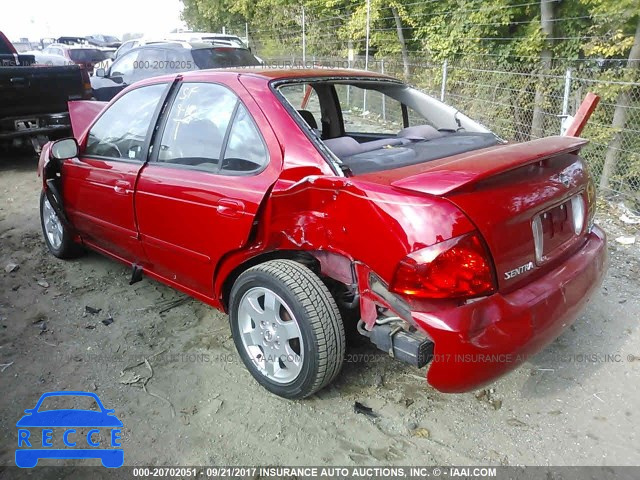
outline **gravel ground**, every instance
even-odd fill
[[[441,394],[425,384],[425,372],[396,362],[373,348],[350,349],[343,371],[333,385],[304,401],[287,401],[269,394],[254,381],[236,355],[226,316],[161,284],[148,279],[129,287],[129,269],[92,252],[74,261],[61,261],[48,254],[41,238],[38,211],[39,184],[33,158],[0,158],[0,365],[0,465],[12,465],[17,435],[15,424],[26,408],[32,408],[43,392],[58,390],[91,390],[124,422],[125,465],[289,464],[294,465],[484,464],[496,465],[640,465],[640,444],[638,436],[640,385],[640,343],[639,316],[640,252],[638,226],[619,220],[624,213],[618,205],[602,204],[598,221],[610,234],[611,267],[603,286],[573,327],[537,356],[486,390],[456,395]],[[353,413],[356,400],[374,410],[376,418]],[[613,239],[636,235],[637,243],[623,246]],[[11,273],[4,270],[11,262],[19,267]],[[585,361],[583,354],[598,355],[593,361]],[[101,310],[88,314],[86,306]],[[146,381],[146,392],[139,386]]]

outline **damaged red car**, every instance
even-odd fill
[[[44,239],[53,256],[69,259],[86,247],[130,265],[132,283],[147,275],[228,313],[232,334],[241,358],[255,379],[272,393],[291,399],[309,396],[331,382],[341,370],[347,335],[363,336],[396,359],[427,369],[427,382],[442,392],[460,392],[478,388],[512,369],[543,348],[571,324],[598,287],[606,270],[606,235],[594,224],[595,188],[580,152],[587,142],[577,137],[548,137],[524,143],[508,143],[452,107],[388,76],[350,70],[251,70],[197,71],[155,78],[132,85],[107,104],[86,101],[69,103],[75,137],[48,144],[41,154],[39,170],[44,185],[40,203]]]

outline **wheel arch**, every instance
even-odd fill
[[[244,259],[227,274],[220,284],[218,297],[224,311],[228,314],[229,297],[235,281],[243,272],[256,265],[272,260],[293,260],[306,266],[319,277],[330,278],[345,285],[355,285],[355,271],[353,265],[353,260],[342,254],[323,250],[303,250],[281,249],[260,253]]]

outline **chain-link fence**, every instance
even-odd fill
[[[591,141],[583,152],[602,192],[623,194],[636,209],[640,208],[640,85],[625,67],[625,61],[612,62],[592,60],[557,60],[543,68],[540,58],[532,58],[530,62],[505,62],[488,55],[441,62],[426,61],[423,53],[411,52],[404,58],[399,54],[382,54],[380,49],[371,51],[368,60],[363,54],[369,48],[338,38],[335,23],[344,19],[337,17],[314,19],[316,27],[312,35],[295,26],[277,32],[272,30],[252,31],[251,26],[243,25],[237,29],[240,35],[248,31],[251,44],[257,54],[262,55],[268,66],[283,67],[298,66],[307,68],[316,65],[365,69],[381,72],[403,79],[464,112],[485,125],[506,140],[525,141],[545,136],[561,134],[563,118],[574,114],[589,91],[601,96],[600,103],[581,135]],[[367,110],[382,117],[385,112],[374,111],[381,106],[370,105]],[[336,53],[327,56],[327,50]]]

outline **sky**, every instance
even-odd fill
[[[10,40],[15,41],[25,36],[34,42],[44,37],[73,36],[81,36],[93,34],[103,34],[114,35],[120,38],[126,32],[139,32],[151,36],[166,33],[175,28],[186,27],[180,19],[182,4],[180,0],[1,0],[0,28]]]

